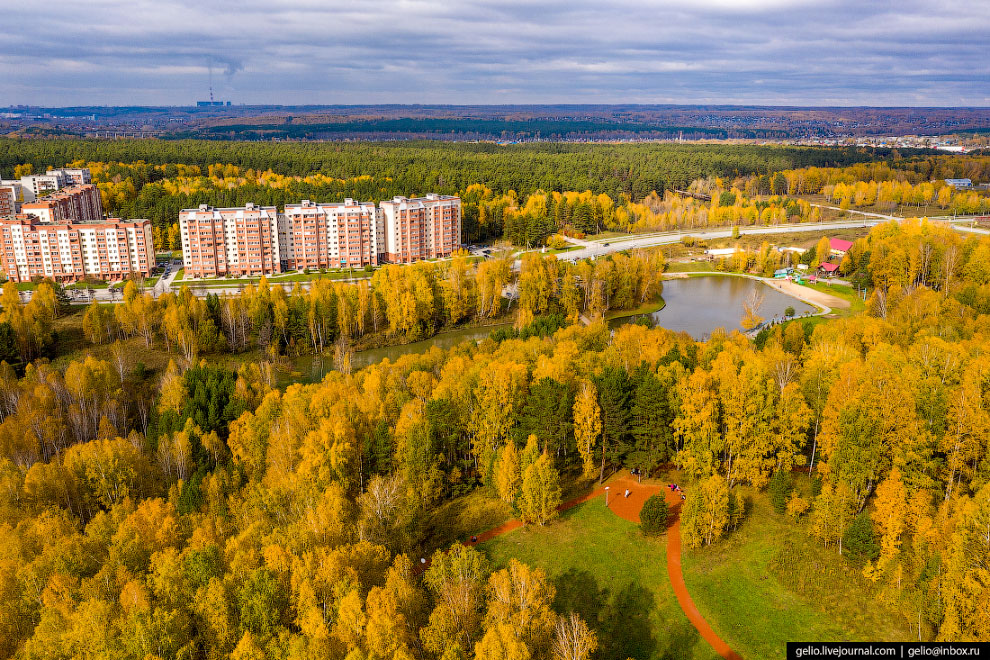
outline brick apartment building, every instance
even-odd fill
[[[0,219],[0,231],[3,243],[0,261],[8,279],[15,282],[31,281],[35,277],[48,277],[61,282],[73,282],[88,276],[97,279],[113,281],[123,279],[133,273],[149,276],[155,263],[151,220],[124,221],[117,219],[76,222],[72,221],[46,222],[34,216],[22,215]]]
[[[0,216],[17,214],[21,211],[20,206],[23,203],[35,202],[38,198],[71,186],[82,186],[91,184],[91,174],[88,168],[66,169],[50,170],[45,174],[23,176],[18,179],[0,180]],[[5,198],[9,199],[12,195],[14,205],[5,204]]]
[[[409,199],[401,196],[379,203],[384,217],[384,260],[394,263],[410,263],[416,260],[448,257],[460,246],[461,234],[461,206],[459,197],[430,194],[425,197]]]
[[[19,187],[11,184],[0,183],[0,217],[15,215],[19,209]]]
[[[68,186],[34,201],[21,204],[20,213],[37,217],[40,221],[48,223],[56,223],[69,221],[82,222],[91,222],[101,220],[103,215],[100,193],[97,187],[92,184],[81,184]]]
[[[342,203],[316,203],[306,200],[299,204],[286,205],[284,214],[280,220],[279,240],[283,266],[291,270],[346,267],[362,267],[366,265],[379,265],[380,237],[383,230],[382,213],[370,202],[357,202],[349,198]]]
[[[179,217],[185,276],[190,277],[212,277],[224,275],[266,275],[282,271],[279,243],[278,216],[276,207],[261,207],[249,203],[243,208],[214,208],[207,205],[181,211]]]

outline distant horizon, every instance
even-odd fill
[[[556,107],[585,108],[597,107],[604,108],[631,107],[654,108],[695,108],[801,110],[825,109],[829,110],[846,109],[902,109],[906,110],[941,109],[990,110],[990,105],[941,105],[842,105],[810,104],[806,105],[755,103],[653,103],[624,102],[604,103],[557,103],[543,102],[521,103],[430,103],[426,102],[392,103],[325,103],[321,104],[239,103],[232,102],[228,105],[196,106],[202,100],[184,104],[79,104],[49,105],[26,103],[18,103],[0,106],[4,108],[65,109],[106,108],[112,109],[133,108],[198,109],[207,110],[228,107],[251,108],[370,108],[378,107],[419,108],[441,107],[450,108],[552,108]]]

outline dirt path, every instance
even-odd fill
[[[728,660],[741,660],[740,656],[731,649],[714,631],[701,614],[691,598],[685,583],[681,566],[681,543],[679,514],[682,501],[678,495],[662,484],[640,484],[630,478],[622,477],[610,482],[609,509],[621,517],[636,523],[640,523],[639,514],[646,500],[654,494],[663,494],[668,504],[670,514],[667,537],[667,569],[672,588],[680,606],[689,620],[699,633],[715,650],[719,655]],[[625,490],[629,489],[629,496],[625,497]]]
[[[701,614],[691,598],[685,583],[681,566],[681,546],[679,514],[681,502],[680,496],[662,484],[641,484],[629,477],[621,477],[608,480],[608,508],[617,515],[636,524],[640,523],[639,514],[646,500],[654,494],[663,494],[669,506],[671,518],[668,523],[667,546],[667,571],[674,592],[680,606],[691,623],[720,656],[728,660],[741,660],[740,656],[729,647],[714,631]],[[474,546],[521,527],[522,521],[510,520],[502,525],[484,532],[474,540],[463,542],[467,546]],[[599,486],[587,494],[564,502],[557,508],[560,512],[605,494],[605,486]],[[423,570],[430,565],[428,561],[419,568]]]

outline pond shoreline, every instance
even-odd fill
[[[382,346],[372,346],[352,352],[352,364],[354,368],[362,368],[388,358],[394,361],[403,355],[428,352],[434,345],[446,349],[465,341],[481,341],[494,330],[512,326],[514,322],[504,315],[492,323],[474,323],[440,332],[427,338],[402,344],[389,344]],[[724,278],[745,279],[765,284],[781,295],[805,304],[814,309],[807,312],[810,317],[830,314],[833,308],[848,308],[849,302],[821,292],[803,288],[791,282],[785,282],[743,273],[700,272],[668,274],[663,279],[670,282]],[[671,314],[688,315],[684,310],[668,310],[669,305],[667,296],[662,295],[659,299],[630,310],[618,310],[612,315],[606,315],[604,321],[612,327],[632,322],[637,318],[650,315],[658,327],[666,327],[674,331],[688,331],[664,324],[671,319],[657,319],[656,315],[666,310]],[[320,380],[326,372],[332,370],[333,360],[331,355],[299,357],[294,362],[294,371],[308,373],[311,379]],[[695,298],[692,302],[692,312],[704,308],[697,303],[704,303],[704,298]],[[711,330],[706,330],[699,333],[706,338]]]
[[[673,280],[688,279],[700,277],[736,277],[745,278],[761,282],[789,296],[819,309],[815,316],[831,313],[832,309],[846,309],[850,308],[850,303],[842,298],[804,287],[790,281],[764,277],[746,273],[741,273],[710,271],[699,271],[686,273],[672,273],[664,276],[664,280]]]

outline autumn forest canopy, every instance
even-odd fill
[[[841,272],[864,291],[853,312],[768,326],[755,337],[718,330],[705,342],[640,321],[609,327],[602,317],[659,302],[668,258],[655,248],[570,263],[534,252],[477,261],[467,257],[379,269],[361,283],[320,280],[289,290],[262,280],[233,295],[196,296],[186,287],[158,297],[129,281],[118,303],[71,308],[61,287],[42,281],[27,301],[7,282],[0,305],[0,656],[21,658],[301,658],[401,660],[611,658],[609,622],[576,611],[556,596],[560,585],[543,568],[460,544],[470,536],[514,517],[537,529],[560,525],[557,505],[620,470],[639,468],[648,480],[676,474],[688,493],[678,513],[685,554],[718,549],[753,521],[754,502],[770,502],[775,520],[810,541],[800,570],[814,572],[824,556],[860,576],[870,602],[926,640],[990,640],[990,236],[908,218],[863,231],[841,260]],[[990,159],[846,150],[636,145],[298,144],[2,140],[0,171],[88,162],[112,214],[152,217],[164,248],[178,209],[203,202],[224,205],[381,197],[427,191],[460,193],[473,237],[538,246],[558,231],[766,225],[818,219],[809,199],[921,217],[929,209],[986,211],[985,195],[948,188],[940,180],[957,175],[985,181]],[[503,322],[486,338],[355,368],[354,348],[421,340],[447,328]],[[770,275],[781,257],[767,247],[741,251],[717,267]],[[311,383],[294,365],[315,356],[333,366]],[[466,522],[458,513],[484,511]]]

